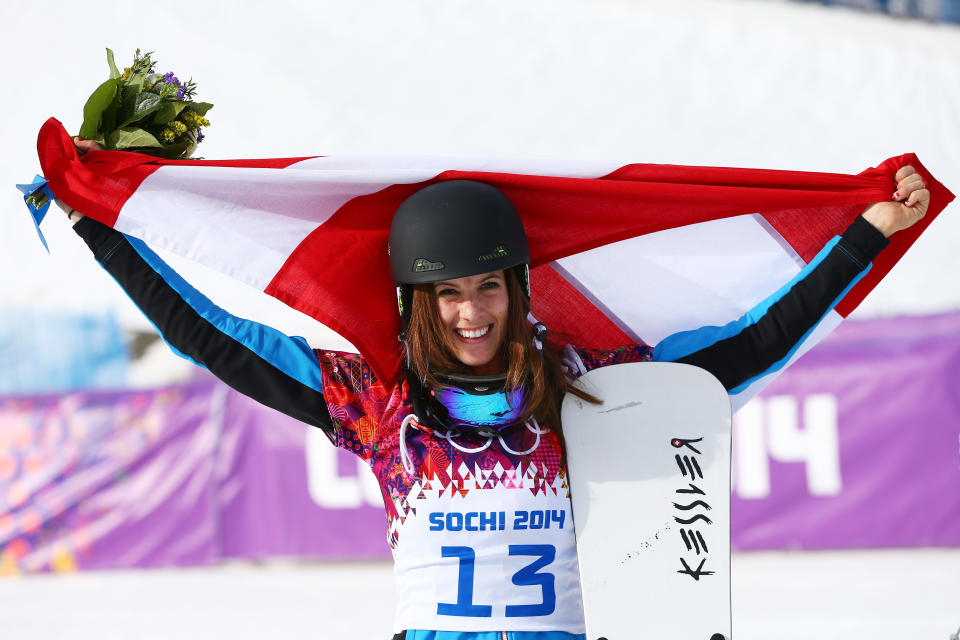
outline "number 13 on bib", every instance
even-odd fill
[[[604,402],[597,406],[568,394],[563,403],[562,414],[588,640],[624,640],[640,638],[671,638],[681,640],[717,640],[731,637],[730,578],[730,447],[731,411],[728,393],[710,373],[688,365],[668,363],[635,363],[594,369],[580,378],[582,386]]]

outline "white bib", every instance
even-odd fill
[[[406,498],[407,516],[397,519],[397,543],[394,550],[395,570],[399,604],[395,621],[395,630],[414,629],[462,631],[561,631],[585,633],[571,505],[564,472],[547,485],[536,464],[520,462],[517,469],[504,470],[498,462],[492,470],[460,468],[460,478],[444,483],[436,478],[421,477]]]

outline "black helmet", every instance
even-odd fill
[[[470,180],[451,180],[432,184],[412,194],[398,207],[391,224],[388,248],[392,277],[398,288],[399,306],[405,329],[410,308],[411,285],[471,276],[494,271],[515,268],[523,289],[529,294],[528,264],[530,259],[527,240],[520,217],[510,200],[497,188],[486,183]]]

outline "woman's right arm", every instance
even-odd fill
[[[261,403],[311,425],[330,431],[333,426],[322,391],[321,368],[316,355],[303,338],[288,336],[265,325],[233,316],[217,306],[191,286],[141,241],[123,234],[90,218],[73,213],[74,229],[85,241],[100,264],[118,283],[153,324],[174,352],[206,368],[231,387]]]

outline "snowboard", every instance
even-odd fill
[[[702,369],[684,364],[642,362],[598,368],[578,378],[582,387],[604,401],[597,406],[567,393],[561,409],[588,640],[631,640],[648,638],[682,640],[717,640],[731,638],[730,573],[730,454],[731,410],[728,394],[718,380]]]

